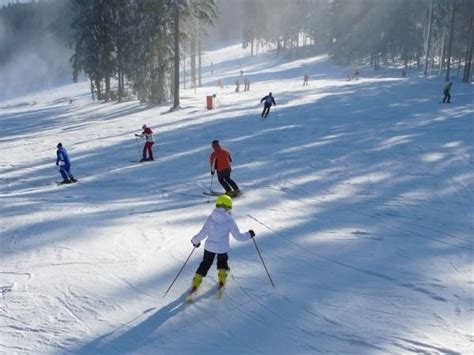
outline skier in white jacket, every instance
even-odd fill
[[[203,260],[200,264],[192,281],[192,288],[191,293],[196,292],[213,263],[214,259],[217,253],[217,264],[219,284],[221,288],[225,286],[228,270],[230,270],[228,266],[228,252],[230,248],[229,237],[229,233],[238,241],[248,241],[256,235],[253,230],[243,233],[241,233],[231,213],[232,205],[232,199],[227,195],[221,195],[216,200],[216,207],[211,214],[206,220],[202,228],[191,240],[192,244],[196,248],[200,247],[200,242],[206,238]]]

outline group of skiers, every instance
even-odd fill
[[[219,140],[212,140],[212,150],[209,158],[211,176],[214,176],[217,171],[218,180],[226,193],[218,196],[215,202],[215,208],[207,218],[199,232],[191,238],[191,242],[194,248],[199,248],[201,241],[206,240],[203,258],[192,280],[191,286],[190,299],[197,291],[217,256],[218,281],[220,290],[224,288],[230,268],[228,264],[228,253],[230,246],[229,238],[231,234],[237,241],[246,241],[255,237],[255,233],[252,229],[242,233],[236,223],[231,213],[233,205],[232,197],[238,197],[242,191],[231,177],[232,167],[231,151],[221,146]],[[62,183],[67,184],[77,181],[70,171],[71,164],[68,152],[62,143],[57,143],[57,156],[56,165],[60,165],[60,172],[63,179]],[[135,134],[136,137],[145,138],[141,162],[154,160],[152,148],[154,144],[153,130],[144,123],[141,134]],[[264,103],[264,108],[260,117],[267,117],[272,105],[277,105],[271,92],[261,99],[260,103]],[[450,93],[453,83],[449,82],[444,89],[443,103],[450,103],[451,97]],[[306,85],[309,77],[306,73],[304,80]]]
[[[240,195],[241,191],[236,183],[231,179],[232,163],[231,151],[221,146],[218,140],[212,140],[212,150],[209,158],[211,175],[217,174],[219,182],[225,190],[225,194],[218,196],[215,202],[215,208],[205,222],[201,229],[191,240],[194,248],[198,248],[201,242],[206,238],[205,248],[202,260],[192,280],[190,295],[195,294],[212,265],[217,255],[217,262],[219,289],[223,290],[230,269],[228,263],[228,253],[230,246],[229,235],[240,241],[249,240],[256,236],[253,230],[242,233],[239,229],[231,213],[233,205],[232,197]],[[68,184],[77,181],[70,172],[71,164],[67,150],[61,143],[57,143],[57,165],[61,165],[60,172],[63,178],[63,184]],[[144,137],[146,141],[143,150],[143,157],[141,161],[148,161],[153,160],[153,153],[152,148],[154,143],[153,130],[144,123],[141,134],[135,134],[136,137]]]

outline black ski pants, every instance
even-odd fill
[[[231,172],[231,169],[224,169],[226,170],[218,171],[217,173],[219,182],[225,190],[227,192],[234,190],[235,191],[239,189],[238,185],[232,180],[230,176]]]
[[[264,108],[261,115],[263,117],[267,117],[269,113],[271,106],[271,104],[264,103]]]
[[[198,268],[196,272],[196,273],[201,275],[204,277],[206,276],[209,270],[213,263],[215,257],[217,254],[217,269],[224,269],[229,270],[228,263],[228,255],[227,253],[219,254],[214,253],[207,250],[204,250],[204,254],[203,259]]]
[[[447,103],[450,103],[451,96],[449,92],[448,91],[444,91],[444,95],[445,95],[442,102],[445,103],[447,99]]]

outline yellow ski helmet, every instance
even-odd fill
[[[228,195],[222,194],[224,195],[220,195],[216,200],[216,207],[223,207],[227,209],[232,209],[232,202],[233,204],[231,197],[228,196]]]

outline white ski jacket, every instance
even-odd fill
[[[229,233],[238,241],[246,241],[250,239],[250,232],[241,233],[231,213],[223,208],[215,208],[211,214],[206,220],[202,228],[192,239],[193,244],[197,244],[207,237],[205,244],[205,249],[211,252],[219,254],[226,253],[230,250]]]

